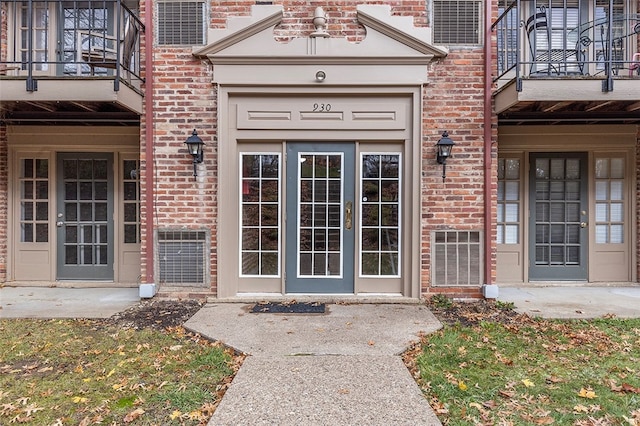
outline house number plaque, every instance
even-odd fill
[[[327,112],[331,111],[332,106],[328,103],[315,103],[314,102],[312,111],[315,112]]]

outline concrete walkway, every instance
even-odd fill
[[[431,333],[442,326],[424,305],[327,305],[326,314],[292,314],[248,313],[249,304],[208,304],[185,324],[186,328],[222,342],[250,355],[245,361],[208,425],[352,425],[356,424],[379,425],[441,425],[399,356],[422,333]]]
[[[45,287],[1,287],[0,292],[0,318],[107,318],[118,312],[123,311],[139,302],[138,288],[67,288]]]
[[[537,286],[533,287],[500,287],[498,301],[514,303],[516,311],[535,317],[563,319],[594,318],[612,315],[621,318],[640,318],[640,286],[616,287],[555,286]]]

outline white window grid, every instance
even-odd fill
[[[624,186],[625,162],[624,157],[602,157],[596,158],[595,165],[595,240],[596,244],[624,244],[624,213],[625,209],[624,190]]]
[[[359,276],[363,278],[397,278],[401,277],[401,269],[402,261],[400,248],[402,247],[402,204],[401,200],[402,196],[402,157],[400,152],[366,152],[360,154],[360,165],[359,200],[360,208],[358,236],[359,264]],[[364,174],[365,165],[363,160],[368,156],[378,156],[381,158],[385,156],[392,156],[397,158],[398,166],[398,178],[387,178],[383,177],[379,174],[378,178],[365,178],[368,180],[378,180],[378,188],[382,188],[383,183],[397,182],[397,189],[398,199],[391,201],[382,201],[379,193],[378,201],[365,201],[364,187],[363,183],[365,179]],[[378,229],[379,244],[381,244],[383,231],[390,231],[395,230],[397,233],[397,243],[396,250],[382,250],[380,245],[378,251],[363,250],[363,232],[367,229],[371,230]],[[365,205],[373,206],[377,205],[380,221],[383,207],[397,207],[397,226],[382,226],[380,222],[375,226],[363,226],[364,211],[363,210]],[[378,274],[368,274],[364,273],[363,268],[364,255],[369,253],[378,255]],[[395,262],[396,270],[394,274],[381,274],[381,257],[385,255],[393,257],[396,256]]]
[[[497,205],[497,219],[496,238],[497,244],[519,244],[521,200],[521,179],[520,174],[521,166],[521,162],[519,158],[511,158],[507,157],[498,159],[498,182]]]
[[[274,152],[241,152],[239,156],[239,232],[238,237],[239,245],[238,268],[240,277],[277,278],[281,276],[281,249],[282,221],[281,217],[282,207],[282,157],[280,153]],[[259,212],[260,223],[245,226],[243,215],[244,207],[257,207],[260,213],[263,207],[276,207],[277,225],[262,225],[262,216]],[[243,158],[251,156],[258,157],[259,161],[258,176],[243,176]],[[262,164],[267,157],[272,158],[277,158],[277,178],[264,178]],[[263,184],[267,181],[277,180],[277,200],[263,201]],[[262,248],[262,232],[277,231],[277,245],[275,250],[271,249],[267,250]],[[258,239],[258,247],[251,249],[243,249],[244,230],[257,231]],[[243,201],[244,190],[250,188],[252,182],[257,182],[259,191],[257,201]],[[257,254],[257,273],[245,273],[244,260],[250,258],[255,258]],[[266,256],[273,258],[274,254],[276,258],[276,273],[265,273],[264,262]]]
[[[343,214],[344,206],[344,173],[341,173],[339,178],[340,186],[340,200],[336,203],[328,200],[316,202],[314,199],[309,203],[304,203],[310,205],[313,213],[315,216],[315,207],[325,205],[328,207],[337,205],[340,213],[340,219],[337,226],[329,226],[329,211],[326,212],[326,226],[324,226],[327,239],[324,250],[317,250],[315,247],[315,242],[312,235],[311,247],[310,251],[301,251],[301,233],[303,229],[299,220],[297,221],[296,254],[297,264],[296,266],[297,278],[304,278],[342,279],[344,274],[344,259],[342,254],[344,246],[344,233],[342,227],[344,220]],[[297,197],[300,201],[302,190],[302,166],[304,161],[303,157],[311,157],[314,164],[317,157],[326,157],[328,165],[330,156],[340,156],[341,171],[345,169],[344,152],[299,152],[297,160],[298,173],[297,192]],[[303,274],[301,270],[301,254],[311,254],[312,260],[312,274]],[[339,230],[339,252],[329,250],[329,237],[328,235],[330,230]],[[315,274],[313,269],[315,269],[315,255],[321,255],[325,253],[325,264],[324,266],[325,274]],[[329,274],[330,265],[329,265],[331,253],[339,258],[339,274]],[[316,170],[313,166],[313,174],[310,181],[314,182],[319,179],[326,179],[327,197],[328,197],[329,180],[337,178],[330,178],[327,172],[324,177],[316,177]],[[298,201],[296,209],[297,218],[301,219],[301,208],[303,203]],[[313,217],[311,229],[314,233],[319,227],[315,225]]]

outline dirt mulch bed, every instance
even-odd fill
[[[138,329],[149,328],[161,330],[172,327],[181,326],[204,306],[205,302],[198,300],[153,300],[144,300],[124,311],[120,312],[105,320],[106,323],[126,328]]]
[[[518,313],[508,306],[501,305],[492,300],[479,300],[475,301],[452,301],[445,306],[441,306],[432,302],[427,302],[427,305],[434,315],[445,325],[452,325],[473,326],[477,325],[481,322],[492,322],[496,323],[509,324],[520,320],[522,315]]]
[[[163,330],[169,327],[181,326],[203,307],[206,302],[199,300],[162,300],[153,299],[144,300],[124,311],[120,312],[105,320],[106,323],[126,328],[140,329],[147,328]],[[438,319],[445,325],[453,325],[474,326],[483,321],[507,324],[518,321],[521,315],[508,307],[491,300],[479,300],[475,301],[452,301],[445,306],[437,303],[429,302],[425,303]]]

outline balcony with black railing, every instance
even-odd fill
[[[2,109],[12,108],[5,103],[28,101],[43,103],[53,101],[63,102],[70,101],[80,103],[91,110],[91,102],[116,102],[124,110],[140,113],[142,102],[141,42],[144,35],[144,26],[133,9],[129,8],[123,0],[96,0],[74,1],[50,0],[44,1],[22,0],[0,0],[2,12],[2,33],[0,47],[0,81],[3,87],[0,98],[5,104]]]
[[[640,106],[636,103],[640,96],[640,15],[628,13],[627,1],[614,0],[566,1],[562,2],[527,0],[517,0],[500,9],[498,19],[493,23],[492,30],[495,34],[494,69],[492,73],[496,90],[494,94],[497,113],[520,108],[544,108],[559,111],[558,103],[570,105],[574,112],[580,113],[580,102],[584,106],[590,102],[592,110],[605,112],[607,104],[611,109],[623,108],[636,114]]]

